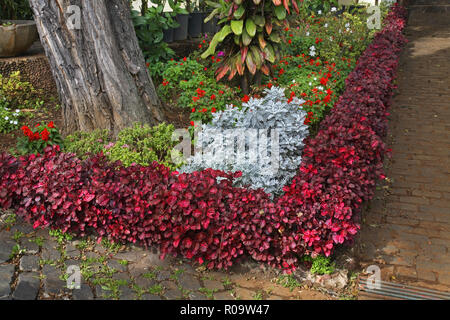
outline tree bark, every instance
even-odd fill
[[[64,132],[69,133],[77,130],[90,131],[97,129],[108,129],[116,135],[122,128],[129,126],[136,122],[148,123],[153,125],[164,120],[163,112],[135,34],[130,14],[129,0],[29,0],[32,8],[42,44],[49,60],[61,100],[64,123]],[[67,10],[70,5],[77,5],[81,10],[80,29],[70,29],[70,20],[74,13]]]

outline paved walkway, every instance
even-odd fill
[[[168,257],[162,261],[157,253],[137,247],[112,245],[106,242],[98,243],[92,239],[71,239],[58,233],[51,233],[47,230],[33,230],[30,224],[20,221],[14,221],[14,215],[0,211],[0,300],[47,300],[51,299],[80,300],[104,299],[125,300],[172,300],[176,299],[199,300],[305,300],[326,300],[340,298],[351,298],[351,294],[346,293],[330,295],[324,288],[313,289],[311,284],[291,276],[284,276],[270,269],[259,270],[259,264],[247,262],[239,264],[228,272],[216,272],[194,267],[184,261]],[[81,289],[67,289],[67,281],[70,274],[70,266],[78,267],[81,272]],[[347,276],[341,277],[337,271],[334,275],[320,277],[325,281],[341,282],[342,286],[347,286]],[[355,293],[354,286],[347,287]]]
[[[387,163],[387,180],[379,186],[374,199],[365,214],[358,247],[363,266],[374,264],[382,267],[382,280],[397,282],[398,281],[417,286],[429,287],[443,291],[450,291],[450,93],[450,0],[430,1],[411,1],[409,21],[406,31],[409,42],[401,60],[398,81],[399,88],[391,109],[388,141],[393,151],[392,159]]]

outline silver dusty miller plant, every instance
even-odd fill
[[[223,111],[215,114],[210,124],[203,124],[196,142],[197,152],[193,157],[189,158],[186,165],[181,168],[180,172],[193,172],[208,168],[229,172],[242,171],[242,176],[234,181],[237,186],[255,189],[262,188],[273,195],[279,195],[285,185],[289,183],[296,173],[300,165],[304,138],[309,135],[308,126],[304,124],[306,113],[299,107],[304,101],[295,97],[289,103],[282,88],[273,87],[270,89],[266,89],[264,98],[258,99],[252,98],[240,109],[229,106]]]

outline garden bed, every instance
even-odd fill
[[[386,112],[392,93],[398,55],[404,42],[402,32],[405,22],[405,9],[395,6],[385,20],[384,29],[375,35],[374,40],[359,59],[356,67],[347,79],[345,91],[330,112],[321,123],[317,135],[306,139],[300,170],[291,183],[284,187],[284,194],[274,200],[265,191],[234,187],[233,181],[241,176],[241,172],[231,173],[209,169],[189,174],[179,174],[155,162],[148,166],[132,165],[124,168],[120,163],[112,163],[100,155],[80,160],[73,154],[60,153],[58,147],[47,148],[43,155],[18,158],[3,154],[0,159],[0,207],[14,209],[33,223],[34,227],[51,227],[82,236],[92,231],[113,241],[138,242],[146,246],[159,245],[163,256],[167,254],[179,255],[206,264],[208,268],[226,268],[244,254],[252,255],[253,259],[290,271],[296,267],[301,256],[323,254],[328,256],[337,245],[351,242],[359,227],[357,219],[361,204],[372,197],[376,179],[382,177],[382,162],[386,149],[382,139],[386,131]]]

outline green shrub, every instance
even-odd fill
[[[122,130],[119,134],[116,143],[106,150],[105,153],[109,159],[113,161],[120,160],[126,167],[134,163],[147,166],[154,161],[165,165],[173,169],[177,168],[172,162],[170,152],[178,142],[171,141],[172,135],[174,131],[173,125],[169,125],[162,123],[157,126],[153,127],[137,124],[133,127]]]
[[[65,147],[64,151],[77,154],[78,158],[86,158],[90,154],[97,154],[103,151],[104,146],[109,142],[109,134],[108,130],[102,130],[98,129],[92,132],[77,132],[65,138]]]
[[[330,257],[326,257],[321,255],[319,255],[315,258],[311,258],[310,256],[304,256],[302,260],[312,262],[312,265],[310,271],[312,274],[316,274],[320,275],[329,274],[333,273],[335,270],[335,263],[331,261]]]
[[[3,96],[8,102],[11,108],[16,109],[34,109],[39,107],[43,105],[44,101],[38,97],[42,94],[42,90],[36,90],[31,83],[22,80],[20,73],[20,71],[12,72],[7,78],[0,74],[0,96]]]
[[[96,154],[102,151],[110,161],[115,161],[120,160],[125,166],[129,166],[134,163],[145,166],[150,165],[154,160],[174,170],[179,166],[174,164],[171,158],[171,151],[179,141],[172,141],[172,135],[174,131],[174,126],[169,124],[162,123],[157,126],[151,127],[147,125],[136,124],[132,127],[123,129],[119,134],[116,141],[112,141],[108,139],[109,133],[107,130],[97,130],[90,133],[82,132],[78,132],[67,137],[65,141],[65,151],[74,153],[81,158],[85,158],[90,154]]]

